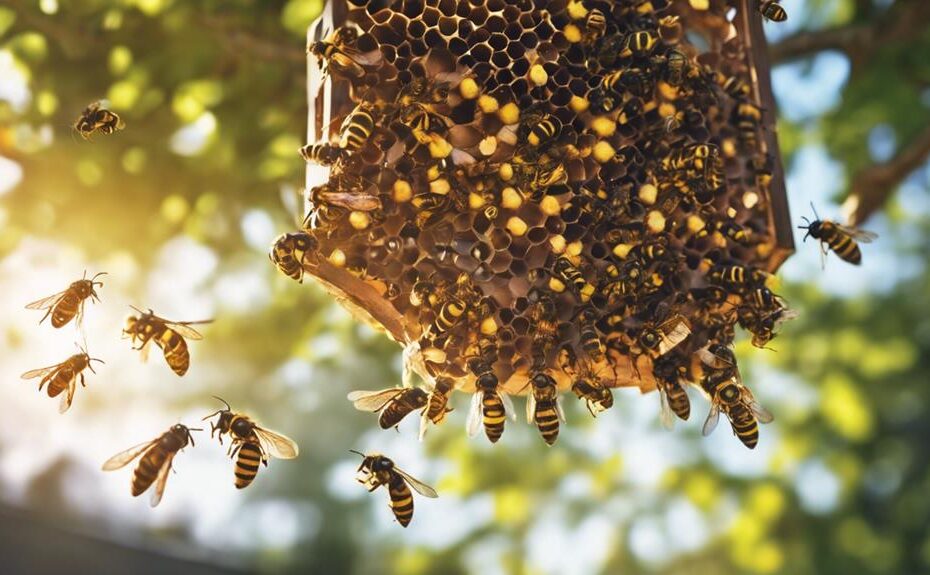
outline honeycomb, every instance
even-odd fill
[[[534,381],[554,381],[560,392],[572,392],[595,407],[594,393],[625,386],[668,392],[690,384],[712,396],[717,367],[704,351],[730,347],[738,325],[749,331],[755,344],[763,348],[789,313],[782,300],[769,290],[769,277],[792,247],[779,235],[781,193],[774,139],[746,22],[759,20],[747,1],[445,0],[352,1],[336,4],[344,13],[344,24],[310,44],[311,76],[325,69],[325,81],[311,88],[311,141],[301,152],[315,181],[307,189],[308,214],[302,229],[279,238],[271,257],[292,278],[315,277],[355,313],[404,346],[407,365],[428,382],[450,377],[459,391],[474,393],[477,379],[491,371],[499,390],[515,396],[532,392]]]

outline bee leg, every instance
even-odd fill
[[[80,382],[82,387],[86,387],[85,381],[85,377],[83,373],[81,373],[80,376]]]

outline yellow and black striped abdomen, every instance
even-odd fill
[[[70,383],[77,375],[71,365],[64,365],[56,371],[48,381],[48,385],[47,392],[49,397],[55,397],[69,388]]]
[[[535,408],[534,418],[538,428],[544,440],[548,445],[552,445],[557,439],[560,427],[556,401],[555,399],[537,400]]]
[[[154,482],[168,455],[168,451],[159,444],[157,444],[147,450],[140,460],[133,473],[131,491],[133,496],[137,496],[146,491]]]
[[[260,448],[255,442],[244,442],[239,449],[236,460],[235,469],[235,485],[237,489],[243,489],[251,484],[258,472],[259,466],[262,462],[262,453]]]
[[[413,497],[409,487],[400,475],[393,473],[388,486],[390,497],[390,506],[398,522],[405,528],[410,522],[412,518],[414,509]]]
[[[78,313],[82,299],[74,290],[68,290],[56,304],[52,311],[51,324],[56,328],[62,327],[71,321]]]
[[[351,114],[347,121],[341,139],[341,147],[345,150],[351,153],[355,152],[362,148],[369,138],[374,129],[374,122],[373,118],[367,111],[361,110],[357,110]]]
[[[847,234],[833,226],[822,225],[822,241],[826,242],[830,249],[839,257],[843,260],[854,265],[859,265],[861,262],[861,252],[857,241]]]
[[[755,417],[750,410],[740,403],[730,408],[729,413],[732,428],[734,432],[743,444],[752,449],[757,445],[759,437],[759,432],[758,423]]]
[[[482,400],[482,404],[483,424],[486,435],[492,443],[496,443],[500,438],[504,430],[504,424],[506,416],[504,405],[500,397],[497,393],[484,393]]]
[[[162,347],[165,359],[169,366],[177,375],[182,376],[188,371],[190,363],[190,359],[188,347],[184,338],[172,329],[165,327],[161,333],[157,336],[156,340],[159,346]]]

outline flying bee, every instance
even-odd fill
[[[140,315],[128,317],[126,325],[123,331],[123,336],[130,338],[133,348],[142,352],[143,361],[148,357],[148,344],[153,340],[163,351],[164,357],[170,368],[179,376],[185,375],[190,365],[190,355],[185,337],[192,340],[200,340],[204,337],[191,325],[210,323],[214,320],[205,320],[180,322],[170,321],[155,315],[150,308],[146,313],[132,306],[130,307]]]
[[[357,152],[367,143],[375,129],[375,120],[371,112],[365,104],[359,104],[351,113],[346,116],[340,128],[340,138],[339,147],[347,154],[353,154]]]
[[[559,256],[555,261],[553,268],[556,274],[570,286],[575,295],[579,297],[580,301],[584,303],[588,302],[595,291],[595,287],[589,283],[587,281],[579,269],[565,256]]]
[[[637,31],[627,37],[623,49],[620,53],[620,58],[637,57],[648,57],[653,51],[657,42],[657,38],[651,31]]]
[[[87,280],[85,271],[84,277],[71,283],[67,289],[52,295],[33,302],[27,305],[26,309],[40,310],[45,309],[46,313],[39,322],[40,324],[50,315],[53,328],[60,328],[68,324],[71,320],[76,319],[76,325],[80,325],[83,315],[85,301],[89,298],[100,301],[95,289],[97,286],[102,287],[103,283],[95,280],[101,275],[106,275],[106,272],[101,272]]]
[[[244,414],[233,412],[226,400],[216,397],[225,407],[203,418],[204,421],[218,416],[217,422],[211,422],[211,440],[216,432],[221,445],[223,435],[228,434],[231,439],[229,454],[231,458],[236,458],[235,472],[235,484],[237,489],[242,489],[251,484],[258,472],[260,462],[266,466],[269,456],[281,459],[292,459],[297,457],[300,449],[293,440],[277,432],[261,427]]]
[[[746,447],[752,449],[757,445],[759,436],[758,423],[769,423],[774,419],[772,415],[756,402],[748,388],[743,385],[732,351],[721,345],[715,345],[698,351],[701,361],[711,369],[711,375],[705,377],[700,384],[711,400],[711,408],[702,430],[703,435],[709,435],[716,427],[721,409],[727,415],[734,433]]]
[[[536,424],[545,442],[551,446],[557,439],[559,433],[560,421],[565,419],[562,409],[557,385],[555,380],[545,372],[537,372],[531,376],[528,385],[532,386],[530,395],[528,397],[526,407],[527,422]]]
[[[85,381],[84,370],[88,369],[95,374],[91,362],[96,361],[104,364],[102,360],[90,357],[88,353],[82,349],[80,353],[73,355],[61,363],[51,366],[28,371],[22,374],[22,379],[31,379],[42,377],[39,387],[40,393],[44,386],[48,384],[47,393],[49,397],[55,397],[67,391],[61,398],[59,409],[60,414],[66,412],[71,406],[79,379],[82,387],[86,387]]]
[[[355,28],[347,27],[338,27],[327,38],[312,43],[307,47],[307,52],[316,56],[318,63],[325,68],[326,72],[338,76],[348,78],[362,78],[366,72],[365,68],[377,65],[381,59],[380,51],[374,50],[367,52],[362,52],[358,49],[357,44],[359,37],[358,32]]]
[[[560,348],[558,358],[558,365],[563,372],[573,379],[571,389],[580,400],[584,400],[589,413],[594,417],[613,406],[613,396],[610,389],[602,384],[600,380],[594,372],[589,363],[579,361],[572,347],[567,344]]]
[[[448,405],[450,397],[457,385],[455,380],[449,377],[443,376],[437,377],[432,389],[429,394],[425,408],[422,410],[420,432],[420,440],[422,441],[429,423],[431,422],[435,425],[439,425],[445,420],[446,414],[453,410]]]
[[[157,506],[162,498],[174,458],[188,443],[195,445],[191,431],[202,431],[197,428],[190,428],[181,424],[176,424],[157,438],[133,447],[114,456],[105,462],[101,468],[105,471],[112,471],[122,468],[141,455],[143,455],[133,473],[131,492],[134,497],[143,493],[155,482],[155,489],[152,493],[150,503],[152,507]]]
[[[784,8],[779,4],[779,0],[761,0],[758,7],[759,12],[768,20],[775,22],[783,22],[787,20],[788,16]]]
[[[655,359],[653,363],[653,371],[659,393],[661,410],[660,418],[664,427],[671,429],[674,424],[674,415],[685,421],[690,417],[690,401],[687,393],[681,382],[685,377],[688,368],[680,364],[681,360],[677,355],[670,354]]]
[[[315,163],[324,166],[330,166],[334,164],[343,157],[344,151],[338,147],[328,143],[319,143],[304,146],[299,149],[299,153],[304,160],[309,163]]]
[[[367,488],[370,493],[382,485],[387,485],[390,498],[390,506],[398,523],[404,528],[409,524],[413,516],[414,506],[411,488],[425,497],[434,498],[439,497],[434,489],[411,476],[396,466],[392,460],[382,454],[366,454],[352,450],[351,452],[359,455],[364,459],[358,469],[356,480]]]
[[[103,102],[97,101],[87,106],[72,127],[86,140],[90,140],[93,133],[99,130],[103,135],[108,135],[123,129],[125,125],[119,116],[115,113],[103,107]]]
[[[596,8],[589,11],[585,19],[585,29],[583,35],[583,42],[586,44],[592,44],[605,34],[607,23],[605,15],[600,9]]]
[[[306,258],[314,258],[319,245],[318,239],[306,232],[297,232],[295,233],[285,233],[278,237],[269,253],[269,257],[278,269],[289,277],[302,283],[304,272],[304,262]]]
[[[395,387],[376,391],[355,391],[348,394],[347,399],[352,402],[357,410],[379,413],[379,424],[382,429],[387,429],[398,426],[405,417],[417,409],[421,409],[427,406],[429,399],[427,392],[420,388]]]
[[[862,256],[858,243],[869,243],[878,238],[877,234],[852,227],[839,224],[830,220],[821,220],[812,205],[815,217],[813,221],[803,216],[806,226],[799,226],[799,229],[805,230],[804,242],[808,236],[820,241],[822,261],[824,265],[826,255],[830,249],[842,260],[854,265],[860,265]]]

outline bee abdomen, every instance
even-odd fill
[[[177,375],[181,376],[185,375],[189,368],[190,362],[190,356],[186,342],[183,337],[170,329],[166,329],[158,339],[164,351],[164,357],[169,366]]]
[[[235,468],[235,485],[237,489],[242,489],[251,484],[258,472],[259,467],[262,461],[262,453],[260,447],[252,442],[245,442],[241,447],[237,456]]]
[[[858,266],[861,262],[861,251],[856,241],[852,238],[845,234],[839,233],[832,233],[826,240],[829,246],[842,260]]]
[[[504,430],[504,424],[506,416],[505,410],[502,402],[498,396],[485,396],[483,399],[483,422],[486,435],[492,443],[496,443],[500,438]]]
[[[557,439],[559,432],[559,417],[556,408],[556,404],[554,400],[549,400],[541,402],[537,402],[535,414],[535,418],[537,426],[544,440],[548,445],[552,445]]]
[[[72,292],[66,293],[53,309],[51,321],[53,327],[60,328],[70,322],[76,315],[78,311],[80,303],[80,299]]]
[[[390,506],[398,522],[401,526],[406,527],[410,522],[413,516],[414,506],[411,490],[399,476],[394,476],[389,484]]]
[[[131,488],[132,495],[137,496],[146,491],[155,480],[167,456],[167,452],[157,446],[145,453],[134,471]]]

